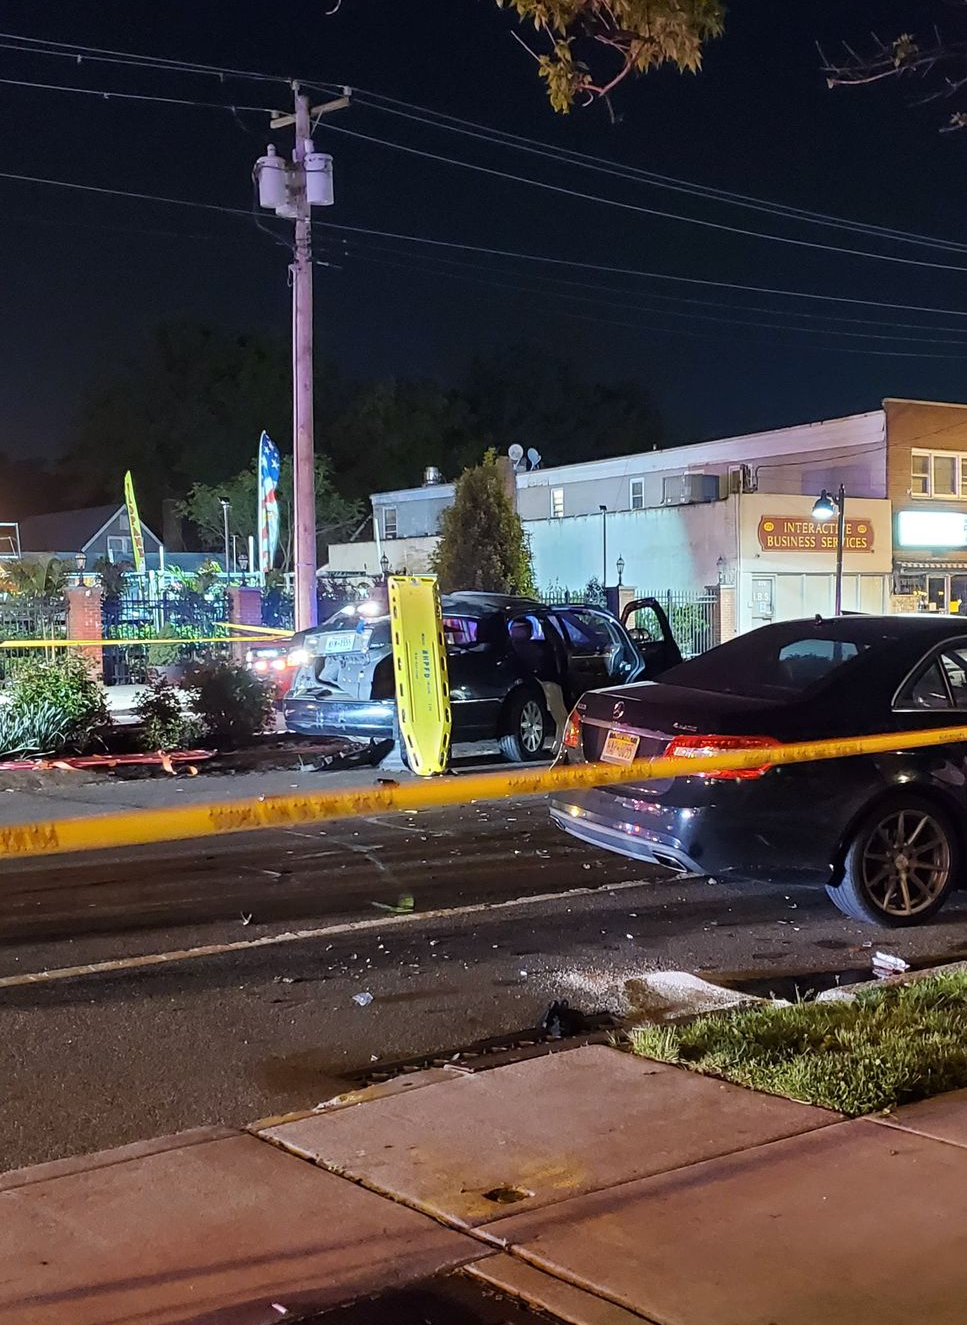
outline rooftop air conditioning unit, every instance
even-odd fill
[[[663,477],[662,505],[679,505],[705,503],[720,499],[720,481],[718,475],[686,472],[679,474]]]
[[[423,485],[426,487],[439,485],[442,481],[442,477],[440,469],[435,466],[427,466],[424,472]]]

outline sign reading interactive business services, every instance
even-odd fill
[[[837,545],[837,520],[819,523],[807,517],[789,516],[776,516],[765,514],[760,519],[757,532],[760,548],[767,552],[835,552]],[[874,547],[874,531],[872,522],[867,519],[846,519],[843,551],[857,553],[872,552]]]

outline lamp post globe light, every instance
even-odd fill
[[[823,488],[811,511],[811,519],[821,523],[826,523],[837,517],[834,615],[842,615],[842,593],[843,557],[845,538],[845,504],[846,496],[844,484],[840,484],[835,497]]]

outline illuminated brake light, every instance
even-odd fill
[[[259,673],[266,673],[269,669],[269,663],[264,659],[257,659],[253,665],[254,670]]]
[[[286,668],[286,660],[283,658],[274,658],[271,663],[271,669],[282,673]]]
[[[581,743],[581,716],[575,711],[569,715],[565,729],[562,743],[565,748],[572,749],[577,749]]]
[[[675,737],[669,743],[664,752],[665,758],[707,758],[755,749],[777,748],[782,744],[774,738],[763,736],[692,735]],[[698,775],[715,781],[724,780],[749,780],[761,777],[773,766],[768,763],[764,765]]]
[[[310,659],[309,651],[300,647],[288,653],[287,665],[296,668],[306,666]]]

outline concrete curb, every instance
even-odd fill
[[[815,1002],[854,1002],[857,995],[872,990],[886,988],[918,981],[929,977],[947,973],[967,971],[967,961],[959,961],[900,973],[894,975],[853,984],[824,991],[817,996]]]

